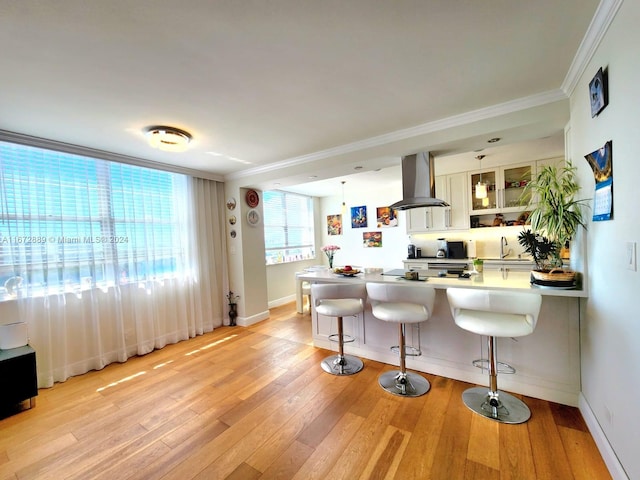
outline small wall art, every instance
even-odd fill
[[[367,206],[358,206],[356,207],[351,207],[351,224],[352,228],[365,228],[368,226],[367,213]]]
[[[382,247],[382,232],[378,231],[372,232],[363,232],[363,246],[366,248],[375,248]]]
[[[603,221],[613,219],[612,190],[613,177],[612,172],[612,141],[608,141],[599,149],[584,156],[591,167],[595,181],[595,190],[593,206],[593,221]]]
[[[376,211],[377,225],[378,228],[397,227],[398,225],[398,215],[397,210],[393,209],[389,207],[377,207]]]
[[[591,110],[591,114],[592,118],[598,115],[608,104],[608,97],[607,78],[606,71],[600,68],[589,84],[589,90]]]
[[[327,215],[327,235],[342,235],[342,214],[337,214],[333,215]]]

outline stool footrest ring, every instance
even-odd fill
[[[497,373],[506,374],[516,374],[516,369],[510,365],[506,363],[501,362],[497,362]],[[484,370],[489,370],[489,360],[485,359],[477,359],[472,362],[472,365],[477,368]]]
[[[355,342],[355,337],[352,336],[347,334],[343,334],[342,337],[342,342],[343,344]],[[338,334],[332,334],[328,336],[328,340],[332,342],[340,342],[340,335]]]
[[[405,345],[405,356],[421,356],[421,350],[418,348],[413,346]],[[400,347],[396,345],[397,346],[393,346],[389,348],[393,353],[398,354],[400,353]]]

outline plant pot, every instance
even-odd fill
[[[237,304],[233,303],[234,304],[229,304],[229,314],[230,326],[236,326],[236,321],[235,321],[238,315],[237,310]]]
[[[558,268],[548,270],[531,270],[531,283],[534,284],[543,286],[566,287],[575,286],[576,272],[569,270],[565,270]]]

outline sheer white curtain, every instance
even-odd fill
[[[224,228],[224,201],[222,184],[177,174],[30,147],[0,142],[0,282],[16,288],[0,289],[0,322],[27,321],[30,343],[36,351],[39,387],[46,387],[75,375],[141,354],[209,331],[222,324],[226,305],[224,296],[228,282]]]

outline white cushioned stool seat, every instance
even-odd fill
[[[468,408],[485,417],[504,423],[522,423],[530,419],[530,411],[524,402],[509,394],[498,390],[497,383],[497,337],[518,337],[532,334],[536,326],[543,297],[536,293],[457,288],[447,288],[447,295],[452,315],[456,324],[461,328],[476,334],[488,336],[489,389],[477,387],[466,390],[463,394],[463,401]]]
[[[363,311],[363,303],[361,299],[350,298],[346,299],[318,299],[316,302],[316,311],[322,315],[338,317],[339,316],[352,316],[357,315]]]
[[[368,299],[371,304],[373,316],[383,321],[395,323],[399,325],[399,344],[400,370],[395,370],[383,373],[379,378],[379,383],[381,387],[390,393],[400,396],[415,397],[427,393],[430,388],[428,380],[417,374],[406,371],[406,338],[405,325],[421,323],[429,319],[432,313],[435,299],[435,292],[433,288],[420,285],[371,283],[367,283],[367,289]],[[421,354],[418,347],[417,355]]]
[[[325,372],[335,375],[352,375],[363,369],[363,361],[354,356],[344,354],[344,344],[354,341],[353,337],[344,334],[343,321],[343,316],[356,316],[363,312],[366,298],[366,287],[362,284],[311,284],[311,293],[316,312],[321,315],[337,318],[338,333],[329,336],[329,340],[335,340],[338,344],[338,354],[329,356],[321,362],[321,366]]]

